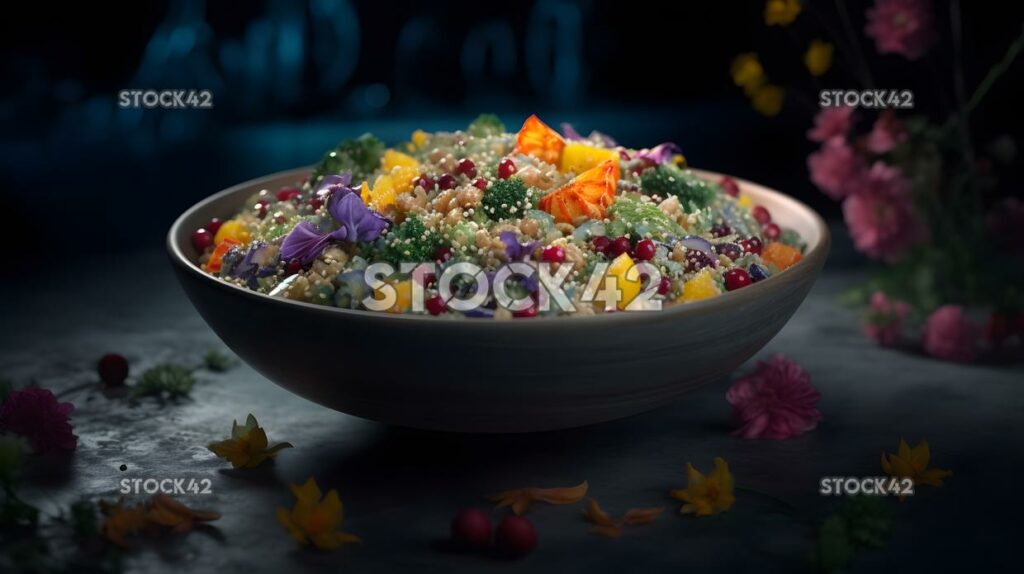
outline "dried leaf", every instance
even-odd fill
[[[647,524],[657,519],[664,510],[664,507],[657,507],[653,508],[648,508],[630,509],[625,513],[624,520],[627,525],[636,525]]]

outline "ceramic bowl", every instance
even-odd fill
[[[737,180],[752,201],[769,209],[777,223],[797,230],[808,244],[804,259],[784,272],[756,284],[706,300],[668,307],[661,311],[614,313],[593,316],[504,321],[481,319],[447,320],[429,316],[392,314],[334,308],[271,297],[228,284],[204,273],[195,263],[198,254],[191,245],[189,233],[214,217],[230,217],[253,192],[295,183],[309,168],[269,175],[228,188],[196,204],[177,219],[169,231],[167,245],[173,266],[186,294],[205,321],[239,357],[271,381],[314,402],[356,416],[391,424],[426,429],[472,432],[526,432],[568,428],[621,418],[665,405],[693,388],[724,378],[763,347],[785,324],[808,294],[826,259],[830,242],[826,225],[813,210],[788,196],[753,183]],[[721,175],[697,171],[699,175],[717,180]]]

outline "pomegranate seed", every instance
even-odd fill
[[[686,259],[685,268],[686,272],[695,272],[707,267],[717,267],[717,262],[702,251],[691,249],[686,252],[685,261]]]
[[[490,515],[482,510],[474,508],[469,508],[461,511],[455,516],[451,524],[451,536],[453,543],[462,548],[480,550],[485,549],[490,545],[492,528]]]
[[[773,241],[778,239],[781,234],[781,229],[777,224],[773,223],[769,223],[764,226],[762,230],[765,237],[769,240]]]
[[[725,224],[716,224],[711,227],[710,232],[713,237],[723,237],[732,234],[732,230],[731,227]]]
[[[636,258],[643,261],[652,260],[656,253],[656,244],[650,239],[642,239],[636,246],[635,250]]]
[[[292,200],[300,196],[302,192],[298,189],[293,187],[289,187],[287,188],[283,188],[276,193],[277,200],[283,202]]]
[[[486,179],[482,178],[477,178],[473,183],[474,186],[482,191],[487,189],[488,183]]]
[[[446,261],[452,257],[453,251],[451,247],[447,246],[443,246],[436,249],[433,255],[433,259],[438,263],[442,263]]]
[[[735,180],[727,176],[726,176],[721,179],[719,183],[723,189],[726,194],[732,197],[738,197],[740,191],[739,186]]]
[[[323,204],[323,200],[320,196],[315,196],[310,199],[309,204],[312,210],[315,211],[321,208]]]
[[[671,279],[667,276],[662,276],[660,280],[658,288],[657,293],[661,295],[666,295],[670,292],[671,288]]]
[[[446,304],[440,295],[436,295],[429,298],[425,301],[425,308],[430,314],[436,316],[446,312]],[[454,521],[452,526],[453,534],[453,538],[455,538],[455,525]],[[490,525],[488,521],[487,527],[488,531],[488,538],[489,536]],[[458,515],[455,519],[458,520]]]
[[[103,356],[99,361],[97,367],[97,371],[100,378],[107,386],[119,386],[124,384],[129,372],[129,365],[127,359],[122,355],[110,353]]]
[[[743,249],[737,243],[723,243],[714,245],[715,252],[725,256],[732,260],[738,259],[743,253]]]
[[[537,304],[535,300],[532,305],[524,310],[518,311],[513,312],[513,316],[517,318],[531,318],[536,317],[537,313]]]
[[[498,164],[498,175],[500,179],[507,179],[517,172],[517,165],[509,158],[505,158]]]
[[[439,177],[437,182],[439,189],[444,190],[448,190],[454,188],[456,185],[456,181],[455,177],[450,174],[444,174]]]
[[[510,515],[504,518],[499,524],[495,533],[495,546],[500,554],[510,557],[521,557],[529,553],[535,548],[537,541],[536,532],[531,522],[523,516]]]
[[[207,229],[203,228],[199,228],[191,234],[191,242],[196,251],[201,253],[213,245],[214,239],[214,233]]]
[[[770,213],[767,209],[762,206],[755,206],[752,210],[752,216],[759,224],[763,225],[767,224],[771,222],[771,217]]]
[[[426,191],[430,191],[433,190],[435,184],[434,180],[430,177],[424,174],[424,175],[419,176],[415,184],[422,188]]]
[[[222,219],[216,218],[211,218],[208,223],[204,226],[206,230],[215,235],[220,228],[223,223]]]
[[[739,268],[735,268],[727,271],[723,274],[725,286],[728,291],[736,290],[749,285],[754,281],[745,269]]]
[[[744,252],[748,253],[761,254],[763,245],[760,239],[755,236],[748,238],[737,241],[738,245],[742,248]]]
[[[542,261],[557,263],[562,263],[565,259],[565,251],[562,247],[555,245],[551,245],[544,248],[542,252]]]
[[[467,158],[459,160],[456,167],[456,173],[464,175],[470,179],[475,178],[477,174],[477,170],[473,161]]]
[[[255,205],[255,209],[257,210],[257,214],[260,219],[265,218],[268,212],[268,208],[269,202],[264,199],[260,199]]]
[[[591,241],[594,251],[599,253],[606,254],[610,247],[611,241],[608,237],[604,236],[595,236]]]
[[[302,264],[298,259],[294,259],[289,261],[286,267],[286,273],[289,275],[293,275],[299,273],[302,269]]]
[[[612,241],[609,250],[612,256],[618,256],[624,253],[628,253],[632,247],[631,243],[628,237],[624,236],[621,236]]]

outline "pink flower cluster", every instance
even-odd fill
[[[950,361],[969,363],[976,359],[983,330],[966,317],[963,308],[955,305],[945,305],[934,311],[927,319],[922,334],[922,343],[926,352],[934,357]]]
[[[890,109],[880,114],[869,133],[852,146],[850,142],[855,118],[850,107],[823,108],[817,115],[814,128],[807,133],[810,140],[822,143],[820,150],[809,156],[807,162],[812,182],[832,199],[843,202],[844,219],[857,249],[872,258],[895,261],[923,238],[923,228],[914,212],[911,195],[911,182],[899,168],[886,163],[880,158],[908,139],[906,129]]]
[[[866,34],[875,41],[876,49],[883,54],[890,53],[900,55],[910,60],[916,60],[924,55],[935,39],[934,17],[930,0],[876,0],[874,6],[867,11]]]
[[[796,363],[780,354],[776,354],[768,361],[759,361],[754,373],[735,381],[726,394],[726,399],[733,407],[735,417],[741,425],[734,434],[747,439],[757,438],[778,440],[793,437],[814,429],[823,416],[816,407],[821,395],[811,384],[809,374]]]
[[[70,403],[60,403],[50,390],[37,388],[10,391],[0,406],[0,431],[14,433],[27,439],[33,450],[38,453],[75,450],[78,438],[73,434],[69,418],[74,406]]]
[[[909,313],[910,307],[906,302],[890,300],[883,292],[877,291],[870,298],[869,307],[864,327],[865,335],[884,346],[894,346],[899,342],[902,334],[904,320]]]

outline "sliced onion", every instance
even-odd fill
[[[704,238],[697,236],[686,236],[678,240],[678,243],[690,249],[701,251],[708,255],[710,257],[715,257],[712,245]]]

